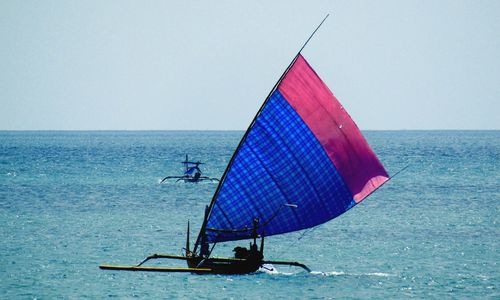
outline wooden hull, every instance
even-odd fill
[[[193,257],[187,260],[188,268],[196,270],[192,273],[196,273],[201,274],[205,272],[198,272],[197,269],[201,268],[205,268],[210,269],[212,274],[247,274],[255,272],[259,269],[262,264],[262,260],[256,259],[248,259],[212,258],[205,260],[200,257]]]

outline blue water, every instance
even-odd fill
[[[97,268],[101,263],[134,264],[153,252],[180,254],[184,245],[187,220],[191,221],[191,235],[196,236],[204,211],[216,187],[214,183],[189,184],[179,183],[158,184],[164,176],[182,172],[181,162],[187,152],[195,160],[205,161],[204,175],[220,177],[243,132],[6,132],[0,134],[0,299],[121,298],[232,298],[237,299],[326,298],[403,298],[500,299],[500,274],[500,131],[369,131],[364,134],[391,175],[409,163],[410,167],[362,203],[338,218],[312,230],[267,238],[265,258],[300,261],[315,271],[311,275],[292,267],[277,267],[277,271],[238,276],[231,276],[103,271]],[[230,255],[235,243],[219,244],[214,251],[219,255]],[[182,262],[167,262],[166,264],[184,266]]]

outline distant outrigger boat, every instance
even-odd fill
[[[184,175],[180,176],[168,176],[162,179],[160,184],[169,179],[177,179],[176,182],[181,181],[187,182],[196,183],[207,180],[212,181],[219,181],[219,178],[213,178],[205,176],[202,176],[202,172],[198,165],[205,164],[199,161],[195,162],[189,161],[187,153],[186,156],[185,161],[181,162],[185,168]]]
[[[206,208],[203,222],[192,251],[189,247],[189,222],[184,256],[160,254],[151,255],[135,266],[100,265],[100,269],[117,270],[171,272],[190,272],[200,274],[244,274],[254,272],[265,264],[298,266],[310,271],[304,264],[288,261],[269,261],[264,259],[264,237],[311,228],[337,217],[359,203],[390,179],[386,171],[349,115],[301,54],[305,46],[326,19],[326,16],[303,46],[270,92],[233,154],[210,203]],[[253,238],[250,249],[235,247],[235,258],[219,258],[211,256],[213,249],[219,243]],[[147,261],[160,258],[186,260],[189,268],[155,267],[142,266]],[[256,239],[261,239],[259,248]]]

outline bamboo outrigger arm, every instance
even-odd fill
[[[154,259],[163,259],[161,258],[169,259],[188,260],[193,259],[193,257],[183,256],[164,254],[154,254],[147,257],[136,266],[140,266],[149,260]],[[225,258],[211,257],[206,259],[217,262],[236,262],[245,261],[245,259],[231,258]]]
[[[174,255],[162,254],[154,254],[147,257],[136,266],[140,266],[142,265],[149,260],[154,259],[158,259],[162,258],[171,259],[188,260],[189,258],[190,257]]]
[[[300,267],[302,268],[308,272],[312,272],[310,268],[309,268],[305,265],[301,263],[296,262],[278,261],[262,261],[263,264],[283,265],[287,265]]]

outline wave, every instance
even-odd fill
[[[384,277],[388,277],[397,276],[394,274],[380,272],[358,273],[352,273],[340,271],[330,271],[326,272],[320,271],[311,271],[309,274],[315,276],[323,276],[327,277],[332,276],[357,276],[355,277],[364,276]],[[299,270],[298,272],[283,272],[278,270],[271,264],[265,264],[259,269],[259,273],[260,272],[272,275],[284,275],[289,276],[299,274],[308,274],[303,271]]]
[[[339,271],[322,272],[318,271],[312,271],[311,273],[312,275],[327,276],[368,276],[383,277],[387,277],[396,276],[393,274],[379,272],[363,273],[351,273]]]
[[[264,264],[259,268],[258,272],[260,272],[272,275],[286,275],[288,276],[297,274],[299,273],[287,272],[282,272],[277,269],[271,264]]]

